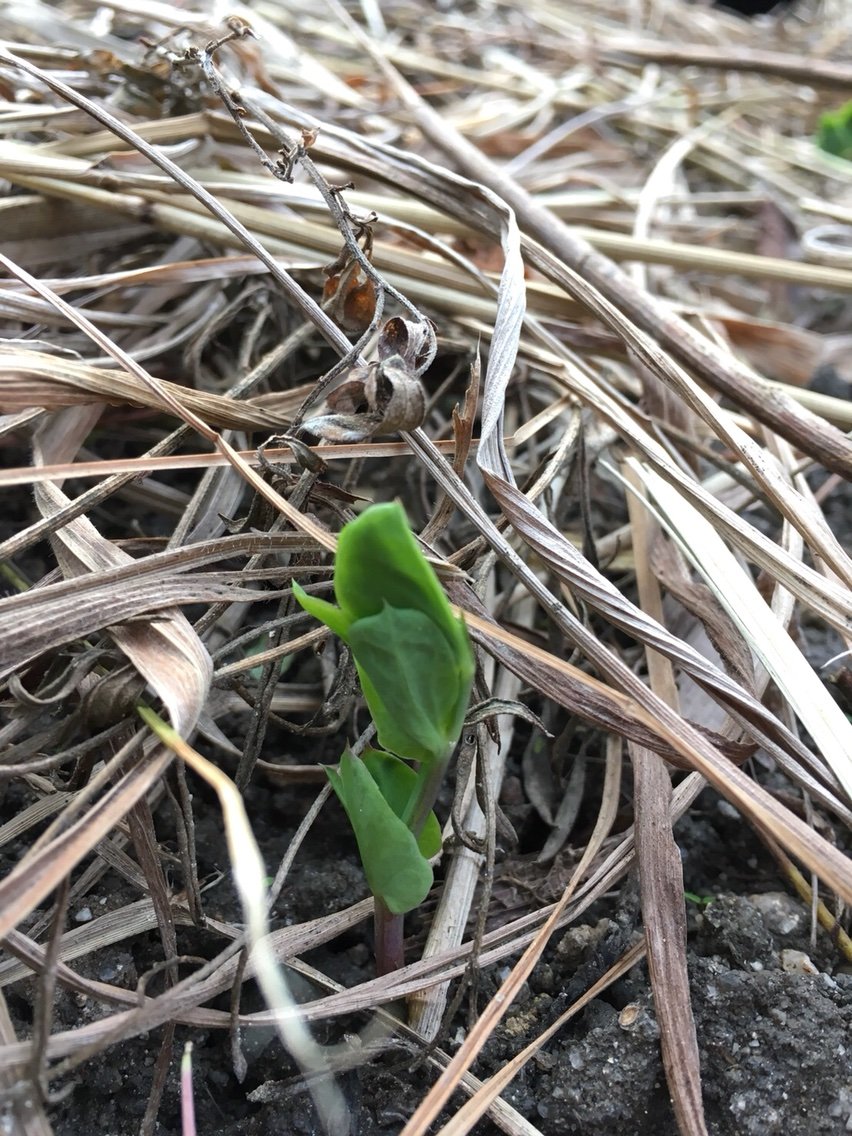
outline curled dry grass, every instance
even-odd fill
[[[484,850],[456,849],[423,956],[395,974],[343,991],[298,958],[367,917],[367,902],[272,934],[246,967],[245,948],[267,925],[258,893],[242,927],[207,918],[224,950],[180,979],[181,927],[203,921],[188,785],[172,751],[207,769],[186,742],[200,735],[244,787],[250,778],[310,780],[313,768],[272,761],[262,747],[270,714],[309,715],[332,731],[351,719],[352,693],[339,701],[330,644],[321,689],[294,686],[278,665],[326,638],[288,604],[289,579],[326,582],[337,531],[357,497],[401,491],[482,654],[482,695],[529,702],[552,725],[567,711],[607,739],[597,825],[575,856],[560,900],[474,937],[481,967],[524,953],[455,1056],[430,1055],[441,1074],[404,1131],[424,1133],[459,1083],[471,1098],[442,1131],[465,1133],[485,1111],[508,1133],[537,1131],[499,1096],[518,1069],[582,1004],[648,952],[669,1084],[683,1132],[705,1132],[686,969],[683,888],[672,826],[709,782],[754,825],[801,891],[797,862],[825,893],[819,919],[846,946],[829,906],[852,901],[852,868],[837,836],[852,817],[852,726],[803,651],[802,620],[850,647],[852,565],[822,511],[852,472],[849,400],[806,388],[816,368],[830,365],[848,383],[848,167],[812,146],[816,117],[849,92],[851,21],[843,3],[754,27],[673,1],[461,6],[446,13],[409,3],[238,6],[224,29],[200,9],[114,5],[15,5],[0,18],[0,157],[2,245],[0,387],[7,501],[31,486],[35,518],[18,505],[1,549],[9,596],[0,601],[0,672],[5,682],[0,773],[24,803],[0,834],[24,849],[0,885],[0,1070],[24,1131],[47,1131],[47,1083],[125,1038],[165,1027],[144,1129],[152,1131],[176,1024],[229,1029],[233,1017],[206,1005],[259,968],[273,1008],[236,1017],[247,1028],[288,1014],[275,962],[301,969],[329,993],[301,1008],[307,1023],[410,998],[410,1039],[432,1039],[474,944],[463,937],[478,877],[495,844],[494,814],[460,784],[459,813]],[[638,861],[646,938],[492,1081],[481,1085],[468,1070],[555,929],[575,921]],[[74,959],[158,928],[166,977],[158,995],[84,978]],[[82,928],[63,932],[65,910],[111,867],[142,897]],[[384,397],[368,393],[377,331],[394,315],[425,345],[402,344]],[[18,1041],[1,990],[33,972],[40,977],[33,1037]],[[515,727],[502,717],[498,734],[476,734],[479,765],[494,801]],[[95,1000],[103,1015],[61,1032],[50,1028],[56,982]],[[160,529],[107,540],[100,517],[111,502],[161,518]],[[152,822],[172,801],[182,889],[166,877]],[[632,772],[633,828],[613,834],[624,763]],[[167,716],[178,736],[144,730],[135,709],[143,695]],[[289,1029],[283,1036],[312,1078],[327,1062]],[[549,857],[568,841],[576,808],[553,813]],[[298,851],[316,805],[276,875],[273,895],[299,867]],[[323,267],[343,253],[338,290],[322,301]],[[310,432],[257,451],[267,436],[295,429],[307,414]],[[218,777],[235,839],[242,812]],[[331,1129],[341,1101],[316,1090]],[[332,393],[341,380],[362,384],[349,403]],[[252,610],[277,600],[277,614],[259,626]],[[829,475],[815,494],[805,474],[822,465]],[[262,633],[269,649],[243,657]],[[52,566],[37,574],[47,539]]]

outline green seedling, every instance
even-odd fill
[[[852,101],[844,104],[835,110],[824,113],[819,120],[817,136],[817,145],[826,153],[848,160],[852,160]]]
[[[434,572],[420,550],[398,503],[372,506],[341,530],[334,569],[335,605],[309,595],[295,583],[294,594],[304,609],[322,621],[350,647],[381,749],[368,749],[360,759],[347,750],[338,765],[325,771],[351,822],[367,880],[376,902],[376,954],[380,974],[402,966],[402,916],[422,903],[433,882],[430,860],[441,848],[440,829],[432,807],[464,722],[474,670],[473,654],[463,621],[454,614]]]
[[[695,893],[689,891],[685,891],[684,896],[686,900],[702,908],[705,908],[713,902],[715,897],[711,896],[701,896]]]
[[[269,649],[270,645],[269,637],[264,635],[253,643],[244,653],[244,659],[249,659],[255,655],[260,655]],[[285,675],[294,660],[294,655],[283,655],[277,663],[277,672],[279,676]],[[248,671],[249,676],[256,682],[260,682],[263,677],[264,665],[260,663]]]

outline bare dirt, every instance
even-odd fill
[[[836,950],[822,931],[811,943],[809,913],[779,882],[770,858],[730,807],[708,792],[677,828],[687,889],[703,902],[689,902],[689,965],[709,1130],[715,1136],[811,1136],[848,1131],[852,1121],[852,1086],[848,1058],[852,1005],[852,975],[839,968]],[[573,1020],[523,1071],[504,1096],[548,1136],[676,1134],[659,1051],[659,1033],[645,968],[641,965]],[[198,1132],[240,1136],[319,1132],[314,1108],[270,1029],[247,1031],[240,1039],[248,1070],[242,1083],[235,1077],[227,1032],[177,1029],[156,1134],[170,1136],[181,1134],[178,1070],[184,1043],[191,1037]],[[638,893],[631,876],[615,897],[598,903],[585,923],[558,934],[474,1070],[487,1077],[539,1033],[616,960],[638,931]],[[135,1136],[144,1115],[161,1042],[157,1032],[107,1049],[52,1089],[67,1093],[50,1110],[57,1136]],[[415,1065],[410,1051],[399,1048],[339,1076],[350,1110],[352,1136],[398,1133],[421,1098],[429,1071]],[[327,833],[308,841],[299,868],[275,912],[275,925],[308,919],[363,897],[366,891],[350,839],[343,835],[334,856],[329,854]],[[248,805],[269,863],[282,853],[293,832],[295,814],[313,795],[308,789],[284,793],[250,790]],[[74,964],[84,975],[134,989],[139,978],[162,955],[156,935],[136,937],[131,946],[97,951]],[[347,986],[369,977],[373,965],[366,924],[308,959]],[[198,799],[199,866],[203,876],[228,869],[216,804]],[[122,903],[122,882],[109,876],[73,908],[78,917]],[[60,990],[56,1004],[56,1028],[71,1028],[99,1013],[78,996]],[[7,991],[10,1009],[22,1035],[31,1024],[30,983],[18,983]],[[236,899],[225,880],[208,894],[208,914],[236,919]],[[361,1018],[321,1024],[314,1032],[322,1043],[338,1041],[365,1025]],[[182,929],[183,950],[203,955],[215,949],[215,937]],[[444,1046],[452,1050],[467,1019],[463,1010],[449,1029]],[[322,994],[294,974],[294,989],[303,1000]],[[244,990],[243,1009],[262,1008],[251,983]],[[480,1000],[494,990],[492,971],[482,974]],[[502,869],[515,881],[528,856]],[[499,1131],[486,1120],[475,1131],[485,1134]],[[227,1009],[226,997],[213,1004]]]

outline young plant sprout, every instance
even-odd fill
[[[454,615],[435,574],[418,547],[399,503],[373,505],[341,530],[335,562],[334,589],[338,606],[308,595],[295,583],[294,594],[304,609],[322,621],[350,647],[381,749],[368,749],[360,759],[346,749],[338,766],[325,769],[353,827],[368,884],[375,898],[376,956],[380,975],[401,967],[403,915],[423,902],[433,880],[429,859],[441,849],[440,829],[432,807],[464,722],[474,671],[474,657],[463,621]]]

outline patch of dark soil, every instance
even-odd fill
[[[852,976],[834,972],[838,959],[827,935],[811,945],[809,914],[800,902],[781,890],[764,850],[745,825],[709,793],[678,828],[689,889],[702,893],[722,876],[739,891],[717,892],[707,906],[689,904],[691,989],[701,1056],[705,1106],[710,1136],[817,1136],[848,1131],[852,1120],[852,1081],[846,1056],[852,1023]],[[568,1024],[524,1069],[504,1096],[546,1136],[666,1136],[677,1133],[659,1054],[659,1031],[644,966],[637,968]],[[171,1068],[155,1131],[160,1136],[177,1136],[181,1132],[178,1069],[184,1042],[192,1038],[198,1131],[234,1136],[319,1132],[313,1106],[270,1029],[244,1031],[241,1042],[248,1069],[242,1084],[235,1077],[226,1032],[179,1029],[173,1042]],[[487,1077],[543,1030],[616,959],[636,930],[635,884],[628,880],[609,915],[559,934],[481,1056],[476,1072]],[[153,1034],[114,1047],[85,1064],[69,1096],[51,1109],[56,1136],[93,1132],[127,1136],[139,1132],[161,1040]],[[351,1136],[388,1136],[401,1130],[435,1074],[428,1066],[411,1071],[412,1054],[399,1047],[339,1077],[349,1108]],[[331,860],[321,838],[306,844],[303,863],[275,912],[278,922],[295,922],[361,897],[364,889],[355,857],[347,847]],[[370,976],[372,966],[366,926],[312,955],[317,964],[349,986]],[[272,848],[285,847],[293,828],[279,819],[284,794],[255,792],[256,827]],[[111,949],[74,964],[98,978],[106,965],[122,965],[112,980],[132,988],[149,954]],[[71,994],[59,993],[56,1023],[70,1027],[98,1012]],[[207,817],[199,826],[200,858],[211,870],[223,854],[216,824]],[[317,1039],[328,1045],[363,1027],[364,1018],[316,1025]],[[23,984],[11,989],[10,1008],[24,1034],[29,1025]],[[300,999],[319,996],[309,983],[294,974],[294,990]],[[482,974],[481,1002],[492,993],[499,976],[493,971]],[[244,1009],[261,1008],[256,991],[249,984],[244,991]],[[230,914],[233,899],[224,885],[215,904]],[[449,1037],[458,1040],[466,1018],[462,1009]],[[211,949],[202,934],[194,934],[193,949]],[[499,1131],[485,1120],[475,1130],[483,1136]]]
[[[777,969],[758,971],[733,969],[717,958],[693,958],[691,968],[693,1003],[701,1052],[706,1106],[717,1136],[812,1136],[849,1131],[852,1120],[852,1079],[848,1059],[849,1040],[852,1035],[852,976],[787,972]]]

